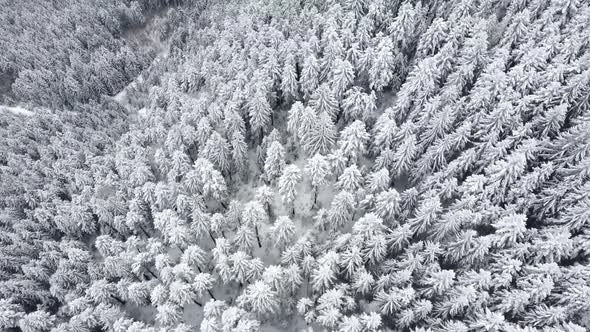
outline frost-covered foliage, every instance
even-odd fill
[[[115,95],[141,72],[153,59],[155,49],[146,45],[144,41],[132,37],[133,33],[141,30],[151,16],[161,8],[166,1],[120,0],[121,1],[98,0],[87,3],[75,0],[2,0],[0,16],[0,47],[3,51],[0,61],[0,100],[4,103],[25,102],[48,107],[73,108],[79,103],[85,103],[91,100],[99,100],[101,95]]]
[[[307,1],[228,1],[122,1],[121,7],[170,8],[159,29],[167,32],[167,51],[130,93],[128,109],[100,97],[106,91],[94,90],[88,100],[103,100],[77,106],[85,112],[41,111],[29,116],[0,112],[0,328],[9,331],[258,331],[262,330],[395,331],[584,331],[590,328],[590,117],[590,3],[582,1],[375,1],[353,0]],[[2,74],[42,69],[47,59],[28,54],[33,63],[13,68],[7,65],[21,58],[2,57]],[[115,22],[105,12],[96,12],[99,22]],[[17,19],[8,15],[1,28],[6,29]],[[51,99],[46,90],[30,90]],[[81,34],[89,32],[72,20]]]

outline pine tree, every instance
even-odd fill
[[[158,305],[162,305],[168,301],[168,291],[167,287],[161,284],[153,288],[153,289],[150,294],[150,299],[151,303]]]
[[[355,272],[353,279],[354,281],[352,286],[354,290],[362,295],[369,295],[374,282],[374,277],[370,273],[365,270],[361,270]]]
[[[219,171],[215,169],[212,163],[206,159],[202,158],[198,158],[194,164],[194,169],[189,174],[194,172],[194,175],[190,175],[195,179],[194,185],[201,187],[200,191],[206,196],[214,198],[215,200],[222,201],[226,195],[227,187],[225,180]]]
[[[341,98],[345,92],[348,87],[353,83],[355,77],[354,74],[354,69],[351,63],[346,60],[337,59],[334,64],[334,74],[332,86],[334,93],[337,98]]]
[[[289,133],[297,138],[299,133],[299,129],[301,125],[302,117],[305,107],[302,102],[298,101],[291,106],[288,115],[287,129]]]
[[[307,160],[307,163],[304,169],[305,173],[309,177],[313,193],[313,200],[314,206],[317,202],[319,187],[327,183],[327,177],[330,171],[330,166],[327,160],[322,154],[316,154]]]
[[[207,291],[210,297],[215,301],[215,298],[210,290],[213,286],[215,282],[215,278],[208,273],[198,273],[192,281],[192,287],[194,291],[198,297],[202,297],[203,293]]]
[[[371,62],[371,66],[369,70],[369,76],[370,88],[380,91],[391,84],[394,79],[395,62],[393,46],[391,39],[387,36],[381,36],[377,36],[378,42],[375,52],[374,58]]]
[[[209,138],[206,143],[203,149],[199,152],[199,157],[205,158],[212,162],[216,166],[223,172],[229,171],[231,156],[230,145],[225,138],[224,138],[218,133],[214,131]]]
[[[270,286],[260,279],[247,287],[244,292],[237,301],[243,306],[247,306],[251,307],[252,311],[262,316],[267,316],[277,312],[279,304],[278,295]]]
[[[326,113],[330,118],[333,122],[337,119],[339,112],[338,102],[336,99],[335,94],[332,88],[326,83],[322,83],[315,91],[311,98],[310,103],[311,106],[316,112],[318,114]]]
[[[514,245],[523,237],[526,232],[526,216],[519,214],[513,214],[508,216],[504,217],[492,224],[492,225],[496,230],[496,238],[494,242],[500,247],[505,246],[509,246]]]
[[[339,309],[337,308],[333,308],[329,309],[326,309],[321,311],[317,318],[317,322],[323,326],[330,329],[331,328],[335,328],[342,315]]]
[[[336,182],[336,186],[339,190],[351,192],[357,192],[363,185],[363,179],[362,175],[358,169],[356,165],[351,165],[345,169],[343,173],[338,177],[338,181]]]
[[[281,89],[286,100],[291,100],[295,99],[299,96],[298,89],[297,74],[296,72],[294,55],[292,54],[288,54],[284,62],[284,65],[282,69],[281,84]]]
[[[367,176],[368,178],[367,184],[368,186],[369,192],[373,193],[377,193],[381,192],[385,190],[389,187],[390,183],[390,179],[389,172],[386,168],[382,168],[372,173]]]
[[[282,174],[285,167],[285,152],[283,147],[278,141],[273,141],[267,151],[267,156],[265,161],[264,168],[265,174],[268,181],[273,182]]]
[[[365,313],[361,315],[361,321],[367,331],[376,332],[376,331],[380,331],[380,328],[382,324],[382,320],[381,315],[375,312],[371,312],[369,313]]]
[[[341,133],[341,135],[338,141],[338,145],[344,156],[353,162],[358,160],[358,158],[364,154],[366,150],[366,145],[370,135],[366,132],[366,128],[364,123],[358,120],[357,120],[345,128]]]
[[[442,211],[442,207],[438,196],[433,196],[425,199],[420,205],[416,211],[415,217],[409,220],[410,227],[416,234],[420,234],[424,232],[432,226]]]
[[[87,290],[86,292],[91,299],[97,304],[102,303],[108,303],[116,301],[120,303],[124,303],[118,296],[115,285],[109,282],[105,279],[101,279],[93,282]]]
[[[337,24],[335,20],[329,20],[326,25],[326,30],[322,39],[323,45],[322,71],[320,77],[321,80],[332,80],[334,74],[335,64],[337,60],[342,58],[344,54],[344,49],[343,44],[337,32]]]
[[[306,142],[308,136],[313,129],[316,125],[318,121],[318,116],[313,108],[306,106],[302,111],[299,120],[298,130],[297,137],[304,142]]]
[[[244,224],[254,228],[258,243],[261,248],[261,244],[259,230],[259,224],[265,224],[268,220],[268,216],[265,211],[264,207],[257,201],[253,201],[246,204],[242,212],[242,219]]]
[[[256,190],[256,194],[255,199],[259,202],[265,207],[267,215],[272,216],[272,206],[274,201],[275,195],[275,194],[272,188],[268,186],[264,185],[263,185]]]
[[[160,324],[164,326],[173,326],[180,321],[182,316],[182,312],[181,307],[177,305],[170,302],[166,303],[158,306],[157,308],[156,321]]]
[[[251,99],[248,103],[248,110],[250,118],[250,125],[253,132],[259,131],[260,133],[259,139],[262,139],[263,132],[267,129],[270,124],[272,115],[272,110],[268,100],[266,96],[265,91],[259,88],[255,92]]]
[[[140,305],[148,305],[150,302],[150,290],[152,287],[152,283],[148,282],[134,282],[129,285],[128,290],[128,297],[129,301],[135,304]]]
[[[189,157],[183,151],[175,150],[172,154],[171,158],[171,162],[170,171],[168,176],[173,179],[179,178],[188,172],[191,168],[190,161]]]
[[[299,168],[294,165],[288,165],[279,179],[278,184],[279,188],[279,192],[282,197],[284,202],[287,206],[291,208],[291,215],[295,215],[295,209],[294,204],[296,192],[296,187],[302,179]]]
[[[293,222],[289,217],[285,216],[279,216],[276,220],[274,224],[271,228],[270,234],[273,236],[272,241],[276,243],[279,248],[283,248],[287,246],[294,239],[295,231],[295,226]]]
[[[41,310],[37,310],[26,315],[20,320],[18,324],[20,328],[23,332],[35,332],[48,331],[52,329],[55,324],[56,318],[46,311]]]
[[[343,226],[351,220],[354,212],[355,200],[354,195],[346,191],[342,191],[335,196],[331,204],[330,209],[328,213],[328,218],[332,229],[337,229]]]
[[[430,56],[437,52],[448,37],[448,22],[441,18],[435,18],[432,22],[426,31],[420,37],[417,48],[417,53],[422,57]]]
[[[394,223],[393,222],[400,211],[401,199],[400,194],[394,189],[390,189],[390,190],[379,193],[376,198],[375,207],[375,212],[382,218],[390,223]]]
[[[304,61],[303,66],[301,77],[301,85],[305,98],[310,98],[319,85],[319,73],[320,71],[318,61],[315,55],[311,54],[306,57]]]
[[[241,249],[249,251],[253,249],[255,245],[256,238],[256,234],[250,225],[244,224],[239,227],[236,231],[232,241],[234,245]]]
[[[320,292],[332,286],[335,281],[336,277],[335,271],[333,269],[330,265],[325,264],[323,265],[319,265],[312,273],[311,280],[313,288],[316,292]]]
[[[336,139],[336,129],[330,117],[327,113],[323,112],[317,117],[317,121],[312,126],[305,136],[303,136],[303,147],[307,154],[312,155],[318,153],[325,154],[329,152],[334,144]]]
[[[392,167],[393,172],[395,177],[399,177],[404,174],[407,174],[410,170],[413,164],[414,160],[417,156],[419,152],[419,148],[416,141],[416,137],[414,135],[410,135],[410,136],[403,140],[395,152],[393,159],[394,161]]]

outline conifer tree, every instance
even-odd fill
[[[366,149],[366,145],[369,139],[369,135],[366,131],[366,127],[364,123],[358,120],[357,120],[345,128],[341,133],[341,135],[338,141],[338,145],[344,156],[355,162],[361,156],[365,153]]]
[[[242,219],[245,225],[249,226],[254,228],[255,233],[259,247],[261,247],[260,233],[260,229],[259,225],[268,222],[268,216],[265,211],[264,207],[257,201],[253,201],[246,204],[242,212]]]
[[[333,122],[337,119],[339,112],[338,102],[336,99],[334,91],[327,83],[322,83],[315,91],[311,98],[310,105],[315,110],[317,114],[327,113]]]
[[[391,84],[394,78],[395,63],[393,47],[391,38],[382,35],[377,37],[379,41],[375,51],[374,59],[372,59],[369,74],[370,88],[380,91]]]
[[[264,168],[265,174],[268,181],[273,182],[282,174],[285,167],[285,152],[283,146],[279,142],[275,141],[270,144],[267,152],[267,156],[265,161]]]
[[[319,187],[326,184],[327,180],[330,170],[330,166],[328,161],[323,155],[319,154],[315,154],[313,157],[309,158],[306,165],[304,170],[307,176],[310,180],[311,185],[314,199],[313,198],[314,206],[317,202],[317,198]]]
[[[278,182],[279,192],[284,202],[291,210],[291,215],[295,215],[295,208],[294,206],[295,196],[297,192],[297,188],[296,187],[302,179],[300,170],[297,166],[293,165],[288,165],[285,169]]]
[[[250,118],[250,124],[253,132],[259,132],[259,138],[261,139],[264,132],[270,124],[272,115],[272,110],[264,90],[259,87],[254,93],[251,99],[248,103],[248,110]]]
[[[318,153],[324,154],[329,152],[334,144],[336,139],[336,130],[331,118],[327,113],[323,112],[317,117],[317,120],[304,137],[303,145],[306,152],[310,155]]]
[[[285,216],[279,216],[272,227],[270,232],[273,236],[272,240],[277,244],[279,248],[283,248],[290,243],[294,239],[295,231],[295,226],[293,222],[289,217]]]
[[[332,88],[336,97],[341,98],[348,87],[353,83],[354,79],[354,69],[352,65],[346,60],[337,59],[334,64],[334,71],[333,84]]]
[[[282,69],[281,84],[281,89],[284,95],[286,100],[292,100],[297,98],[299,94],[298,89],[297,75],[295,65],[295,58],[292,53],[288,54],[284,62],[284,65]]]
[[[315,55],[311,54],[307,55],[304,61],[303,66],[301,77],[301,85],[305,98],[310,98],[319,85],[319,76],[320,70],[318,61]]]
[[[363,179],[362,175],[355,164],[347,167],[338,178],[336,185],[339,190],[351,192],[355,192],[360,189],[363,185]]]

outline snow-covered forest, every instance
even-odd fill
[[[590,330],[590,1],[581,0],[0,0],[0,330],[12,332],[181,332],[328,331],[351,332],[581,332]]]

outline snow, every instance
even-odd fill
[[[1,105],[0,108],[0,112],[8,112],[16,115],[20,115],[31,116],[35,113],[31,111],[19,106],[9,106]]]
[[[149,72],[157,65],[164,62],[168,55],[169,46],[167,42],[160,40],[156,35],[159,21],[163,13],[160,13],[148,19],[144,27],[134,29],[126,32],[125,38],[131,42],[137,43],[144,47],[148,47],[156,50],[156,54],[150,65],[146,68],[141,73],[119,92],[111,98],[130,110],[133,103],[131,99],[134,94],[129,92],[136,91],[139,86],[143,83],[145,79],[144,74]],[[146,117],[146,110],[142,108],[136,113],[140,117]]]

